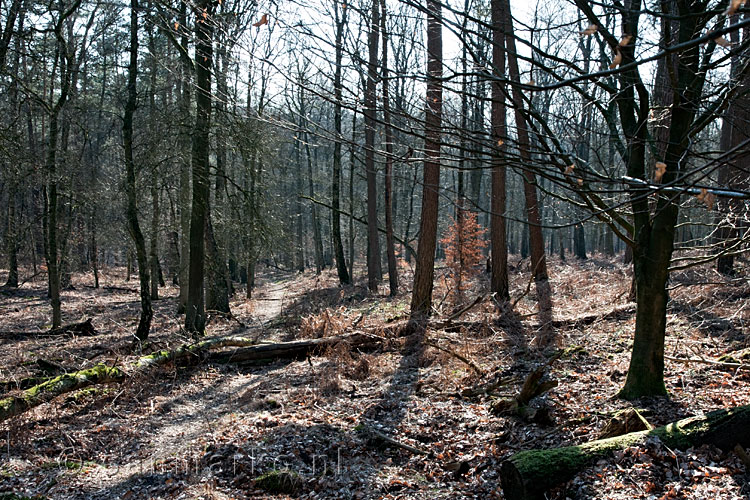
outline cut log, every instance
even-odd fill
[[[116,382],[124,380],[125,374],[117,368],[101,365],[97,365],[92,368],[56,377],[26,390],[19,396],[13,396],[0,400],[0,422],[53,399],[62,394],[97,384]]]
[[[599,434],[598,439],[604,439],[624,435],[629,433],[647,430],[652,430],[653,426],[644,418],[636,408],[631,408],[617,413],[612,418],[605,426]]]
[[[505,497],[510,500],[528,500],[544,498],[545,491],[573,477],[577,472],[617,451],[642,443],[649,437],[658,437],[667,447],[682,449],[705,444],[712,444],[724,450],[732,450],[737,444],[746,447],[750,444],[750,404],[736,408],[715,411],[702,416],[687,418],[650,431],[642,431],[611,438],[593,441],[582,445],[551,449],[521,451],[502,463],[501,468],[501,482]]]

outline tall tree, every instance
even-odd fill
[[[196,113],[192,144],[192,204],[190,224],[190,247],[188,291],[185,326],[186,330],[196,335],[203,335],[205,328],[204,280],[205,270],[205,239],[206,219],[209,213],[210,186],[209,179],[209,140],[212,102],[211,93],[211,70],[213,63],[213,22],[214,3],[207,0],[201,0],[194,5],[195,23],[195,55],[194,59],[196,90]]]
[[[335,137],[334,141],[332,183],[331,189],[332,211],[332,233],[335,259],[339,281],[342,285],[351,284],[351,278],[347,268],[341,235],[340,208],[340,193],[342,158],[342,72],[344,41],[344,33],[347,23],[347,9],[346,4],[341,4],[338,0],[334,0],[335,40],[334,105],[334,127]]]
[[[382,275],[378,226],[377,201],[377,187],[375,155],[376,99],[379,33],[380,26],[379,17],[379,0],[372,0],[372,4],[368,42],[369,55],[367,69],[367,79],[365,91],[364,116],[365,136],[365,161],[367,185],[367,225],[368,229],[367,248],[368,289],[372,292],[376,292],[380,283]]]
[[[46,160],[47,186],[44,192],[44,202],[45,206],[43,222],[45,235],[45,259],[47,264],[48,278],[48,289],[52,310],[52,328],[61,327],[61,305],[60,292],[61,286],[60,263],[58,241],[58,184],[60,175],[58,171],[58,141],[59,137],[60,117],[70,95],[75,59],[73,40],[67,39],[65,31],[66,24],[81,4],[81,0],[77,0],[69,6],[60,5],[58,17],[53,27],[54,36],[56,40],[55,65],[59,63],[60,87],[57,98],[49,108],[49,121]]]
[[[540,314],[540,319],[543,326],[551,321],[552,299],[545,253],[535,174],[527,168],[523,173],[523,181],[526,213],[528,225],[532,272],[535,283]],[[524,100],[518,85],[520,78],[512,16],[509,0],[503,0],[505,9],[505,36],[508,58],[509,74],[511,81],[516,82],[512,86],[512,95],[515,114],[517,137],[520,157],[524,165],[530,165],[532,161],[530,151],[531,144],[529,133],[527,119],[524,113]],[[551,340],[546,333],[540,339],[540,344],[545,344]]]
[[[138,53],[138,5],[137,0],[131,0],[130,11],[130,45],[128,70],[127,97],[123,122],[123,138],[126,173],[127,213],[128,229],[136,249],[140,289],[141,311],[139,322],[135,335],[136,339],[141,342],[147,340],[153,314],[149,287],[150,281],[148,258],[144,237],[138,221],[136,177],[133,153],[133,117],[136,109],[137,101]]]
[[[382,54],[382,81],[383,115],[385,143],[385,169],[384,204],[386,231],[386,248],[388,268],[390,296],[397,296],[399,284],[394,238],[392,197],[393,189],[393,143],[394,139],[391,121],[389,86],[388,47],[388,38],[386,8],[386,0],[380,0],[381,8]]]
[[[418,323],[423,322],[431,313],[435,255],[437,235],[438,201],[440,174],[440,158],[443,90],[442,83],[443,50],[442,43],[442,16],[441,3],[436,0],[427,0],[427,82],[425,116],[425,153],[420,231],[410,313],[411,321]]]
[[[505,19],[504,0],[493,0],[491,5],[492,27],[492,65],[495,76],[491,84],[492,105],[491,110],[492,144],[491,203],[490,231],[491,249],[491,290],[494,294],[498,305],[502,306],[510,300],[509,290],[506,215],[506,166],[502,148],[507,140],[505,91],[502,81],[506,71],[505,56]]]

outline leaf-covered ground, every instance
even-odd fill
[[[591,441],[618,410],[636,406],[654,426],[720,408],[750,403],[750,371],[725,369],[710,364],[667,362],[666,381],[671,398],[627,402],[614,398],[627,373],[634,320],[626,305],[630,282],[626,266],[601,257],[582,262],[552,263],[556,335],[560,347],[581,346],[553,364],[550,373],[560,384],[532,404],[549,411],[550,420],[531,423],[490,414],[492,399],[515,395],[527,374],[549,358],[534,347],[537,334],[533,286],[528,290],[528,261],[513,260],[513,295],[518,316],[497,318],[490,303],[478,305],[452,324],[429,329],[424,336],[401,337],[395,334],[408,312],[408,291],[389,299],[385,282],[379,296],[368,296],[364,284],[338,289],[334,270],[320,276],[263,270],[253,300],[246,300],[240,288],[232,303],[233,317],[212,316],[207,335],[249,332],[265,341],[283,341],[361,331],[385,338],[379,349],[363,351],[340,346],[303,361],[276,361],[269,364],[166,366],[114,386],[92,388],[62,396],[0,425],[0,497],[65,498],[502,498],[498,464],[516,451]],[[19,380],[42,375],[40,358],[71,371],[100,362],[122,366],[135,357],[131,339],[138,318],[137,283],[125,281],[122,269],[109,269],[102,278],[103,288],[93,289],[91,275],[74,276],[74,288],[63,293],[64,323],[92,318],[99,335],[92,337],[47,337],[49,309],[44,281],[33,281],[0,296],[0,391],[14,395]],[[675,451],[654,440],[604,459],[547,495],[551,498],[711,498],[734,499],[750,497],[749,475],[737,456],[709,447]],[[750,347],[748,332],[750,286],[745,279],[727,279],[704,267],[672,276],[666,354],[671,358],[712,360]],[[182,318],[175,315],[177,290],[167,287],[156,302],[150,350],[174,347],[190,340],[180,329]],[[446,297],[444,270],[438,269],[435,295],[436,325],[455,308]],[[490,381],[503,381],[491,395],[467,396],[465,390]],[[470,301],[487,285],[483,276],[465,300]],[[403,265],[402,283],[410,283],[410,267]],[[383,434],[407,446],[399,447],[379,439]]]

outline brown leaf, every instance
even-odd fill
[[[725,12],[724,14],[728,16],[734,15],[740,7],[745,5],[746,1],[747,0],[732,0],[729,6]]]
[[[619,47],[623,47],[629,44],[633,37],[633,35],[625,35],[621,40],[618,45]]]
[[[582,36],[589,36],[594,34],[598,30],[598,26],[595,24],[591,24],[584,30],[580,32],[581,37]]]
[[[663,176],[666,171],[667,166],[665,163],[661,162],[656,162],[655,164],[654,181],[657,182],[661,182],[661,180]]]
[[[730,42],[726,40],[723,36],[718,36],[720,37],[714,38],[714,43],[715,41],[717,45],[719,45],[723,47],[728,47],[732,44]]]
[[[263,14],[263,15],[260,20],[253,24],[254,27],[259,27],[268,24],[269,22],[267,14]]]
[[[573,171],[576,165],[572,164],[565,169],[564,173],[567,175],[571,174]]]
[[[618,47],[616,50],[615,56],[612,62],[609,67],[609,69],[614,69],[618,67],[621,63],[622,61],[622,55]]]
[[[175,22],[174,25],[174,30],[176,31],[178,30],[180,26],[179,22]]]
[[[708,210],[712,210],[714,206],[716,196],[712,193],[708,193],[703,200]]]

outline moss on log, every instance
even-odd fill
[[[750,445],[750,404],[736,408],[715,411],[702,416],[688,418],[651,430],[631,433],[616,437],[594,441],[580,445],[553,449],[521,451],[502,463],[501,468],[501,480],[505,498],[512,500],[527,500],[544,498],[543,492],[571,478],[579,471],[616,451],[641,443],[649,437],[657,437],[668,447],[683,449],[704,444],[712,444],[729,451],[736,445],[746,446]]]
[[[59,376],[25,390],[20,396],[13,396],[0,400],[0,422],[26,411],[34,407],[51,400],[60,395],[92,385],[122,381],[126,376],[120,369],[100,364],[88,369]]]
[[[171,361],[177,361],[187,358],[191,358],[196,361],[203,359],[203,354],[212,349],[217,349],[225,347],[243,347],[255,345],[258,343],[256,339],[240,336],[225,336],[206,339],[195,343],[182,345],[171,351],[163,350],[141,357],[134,363],[133,368],[137,371],[143,371],[151,367],[165,364]]]

